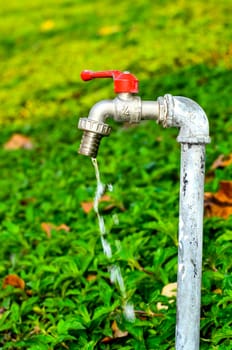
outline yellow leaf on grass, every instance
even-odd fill
[[[106,36],[120,32],[121,28],[119,25],[112,25],[110,26],[104,26],[99,29],[98,34],[102,36]]]
[[[49,19],[41,23],[40,28],[41,31],[43,32],[47,32],[51,30],[55,27],[55,22],[53,20]]]

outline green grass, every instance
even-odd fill
[[[79,117],[87,116],[89,108],[97,101],[114,97],[112,81],[107,79],[83,83],[79,75],[83,69],[101,70],[106,69],[130,70],[140,81],[140,96],[144,99],[154,99],[167,93],[191,97],[205,109],[210,121],[212,142],[207,148],[206,171],[221,152],[226,155],[231,153],[232,131],[231,113],[232,79],[231,5],[229,0],[215,1],[162,0],[153,2],[146,0],[116,2],[108,0],[97,1],[51,0],[45,1],[13,0],[1,4],[0,43],[0,104],[1,145],[0,150],[0,219],[1,234],[0,257],[0,279],[12,273],[19,275],[26,283],[25,291],[11,287],[0,289],[0,349],[86,349],[110,349],[139,350],[174,349],[175,302],[158,317],[137,318],[134,325],[123,320],[120,291],[109,281],[108,262],[102,251],[95,215],[83,213],[81,202],[92,200],[96,187],[94,171],[90,159],[77,155],[81,135],[76,126]],[[113,198],[118,205],[110,212],[104,212],[105,203],[101,204],[109,233],[108,237],[115,253],[113,258],[121,267],[128,294],[136,309],[150,314],[157,313],[157,302],[168,303],[161,291],[164,285],[176,281],[179,172],[179,145],[176,141],[177,129],[166,130],[150,121],[129,129],[112,123],[113,129],[111,136],[102,140],[98,158],[103,182],[114,184]],[[232,244],[231,219],[206,218],[204,229],[204,251],[202,297],[201,349],[231,350],[232,298],[231,258]],[[35,147],[31,150],[6,151],[2,145],[16,132],[32,138]],[[206,183],[206,191],[216,191],[220,180],[232,180],[232,166],[216,170],[214,178]],[[101,343],[102,338],[112,335],[112,321],[117,320],[118,326],[129,333],[127,337],[115,339],[111,344]],[[41,222],[51,222],[57,225],[64,223],[70,227],[70,232],[53,231],[50,239],[41,228]],[[119,225],[113,224],[112,214],[118,214]],[[121,250],[117,251],[116,241],[120,241]],[[95,275],[96,279],[89,281],[88,275]]]

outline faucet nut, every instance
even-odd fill
[[[110,134],[111,128],[108,124],[102,123],[89,118],[81,118],[79,119],[78,128],[85,131],[89,131],[98,134],[102,134],[100,135],[106,136]]]

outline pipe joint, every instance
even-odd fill
[[[163,97],[159,97],[158,100],[160,112],[158,122],[162,123],[164,127],[176,127],[180,128],[179,134],[176,140],[181,143],[200,144],[205,144],[210,143],[209,130],[208,120],[206,115],[203,109],[194,101],[188,98],[179,96],[173,96],[168,94]]]

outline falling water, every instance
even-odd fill
[[[105,192],[106,186],[101,182],[99,169],[96,157],[91,159],[94,167],[97,183],[97,187],[94,199],[94,210],[97,216],[98,220],[101,241],[104,253],[109,259],[112,257],[112,251],[111,246],[107,240],[105,236],[106,236],[106,229],[104,219],[100,214],[98,204],[99,206],[99,201],[101,197]],[[110,279],[112,283],[117,284],[120,290],[123,300],[123,312],[126,319],[131,322],[135,321],[135,316],[133,304],[126,301],[127,298],[125,286],[120,267],[118,265],[114,265],[109,268],[110,274]],[[111,185],[107,185],[108,190],[113,191],[113,186]],[[113,219],[115,223],[118,223],[118,217],[115,215]]]

